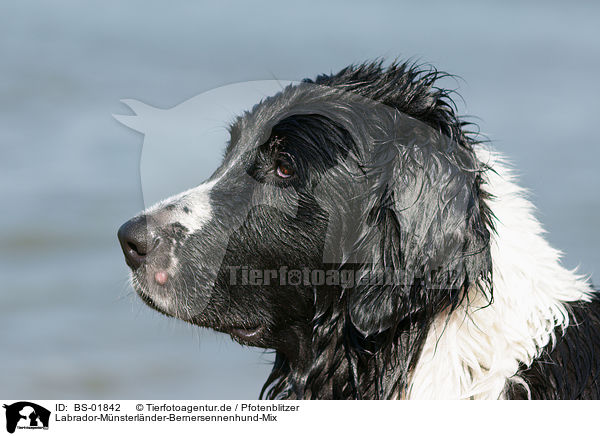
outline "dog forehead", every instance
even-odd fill
[[[341,89],[309,83],[292,83],[276,94],[264,99],[235,119],[229,128],[231,139],[226,154],[233,151],[240,153],[250,152],[266,142],[270,136],[273,128],[280,122],[286,118],[297,115],[320,115],[338,123],[343,126],[348,127],[360,120],[365,113],[372,113],[375,106],[386,112],[394,110],[375,101]]]

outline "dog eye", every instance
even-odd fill
[[[295,173],[295,171],[293,167],[289,164],[288,163],[281,160],[277,160],[275,163],[275,172],[278,177],[285,179],[292,177]]]

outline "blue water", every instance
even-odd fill
[[[414,56],[464,78],[447,84],[458,88],[466,103],[459,102],[460,112],[479,116],[480,128],[516,163],[524,185],[530,188],[552,243],[566,253],[565,264],[591,274],[600,274],[600,231],[599,161],[600,145],[597,134],[600,58],[599,3],[589,2],[504,2],[491,5],[480,2],[329,2],[284,4],[274,1],[244,2],[208,6],[192,2],[170,4],[147,1],[85,3],[72,0],[51,2],[5,1],[0,5],[0,365],[0,398],[256,398],[269,369],[272,355],[232,343],[229,338],[169,320],[140,304],[127,284],[127,271],[115,237],[118,226],[143,207],[139,168],[142,136],[117,123],[110,114],[128,112],[118,100],[134,97],[159,107],[170,107],[209,89],[235,82],[275,78],[293,80],[338,69],[350,63],[382,56]]]

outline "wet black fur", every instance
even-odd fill
[[[591,303],[579,303],[568,306],[570,313],[570,325],[564,332],[559,327],[555,333],[558,339],[555,346],[549,345],[529,368],[522,367],[518,375],[526,381],[528,389],[524,389],[522,385],[516,384],[508,387],[508,397],[514,399],[565,400],[600,399],[600,300],[595,298]]]
[[[307,186],[299,186],[303,218],[319,228],[325,217],[343,227],[338,256],[346,261],[326,267],[345,268],[363,271],[368,259],[372,268],[402,270],[407,280],[401,285],[358,285],[350,289],[327,287],[278,290],[278,296],[288,303],[288,292],[312,297],[305,326],[297,326],[291,342],[298,351],[290,352],[289,347],[276,344],[276,363],[260,397],[269,398],[391,398],[403,393],[433,318],[444,309],[456,307],[465,296],[464,290],[477,280],[491,281],[491,263],[489,252],[490,213],[486,206],[481,175],[486,168],[476,160],[472,149],[473,139],[455,114],[448,91],[435,88],[434,83],[444,74],[407,65],[393,65],[385,70],[377,63],[347,68],[335,75],[318,77],[314,82],[306,80],[308,92],[329,93],[335,98],[333,106],[312,100],[309,110],[292,105],[280,111],[278,107],[298,97],[284,93],[260,104],[232,127],[231,150],[239,143],[242,131],[256,128],[253,123],[266,119],[273,125],[271,135],[264,143],[282,142],[297,160],[301,181],[313,180],[313,176],[331,177],[327,170],[339,166],[345,168],[327,182],[327,191],[342,193],[338,202],[333,195],[315,200]],[[302,245],[310,251],[300,260],[279,252],[279,262],[310,268],[323,268],[319,235],[324,233],[322,228]],[[256,256],[256,246],[248,243],[247,233],[243,238],[247,248],[246,262],[263,267],[273,267],[278,261]],[[299,234],[285,234],[286,225],[274,224],[281,239],[295,240]],[[294,319],[300,311],[290,303],[281,308],[287,317]],[[256,114],[266,107],[278,108],[266,118]],[[230,244],[228,254],[236,258],[241,253]],[[406,118],[385,121],[390,114]],[[348,96],[360,96],[361,100],[347,100]]]

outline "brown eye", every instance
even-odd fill
[[[277,161],[276,162],[276,169],[275,171],[277,176],[284,179],[292,177],[295,173],[295,170],[287,163],[283,161],[279,160]]]

